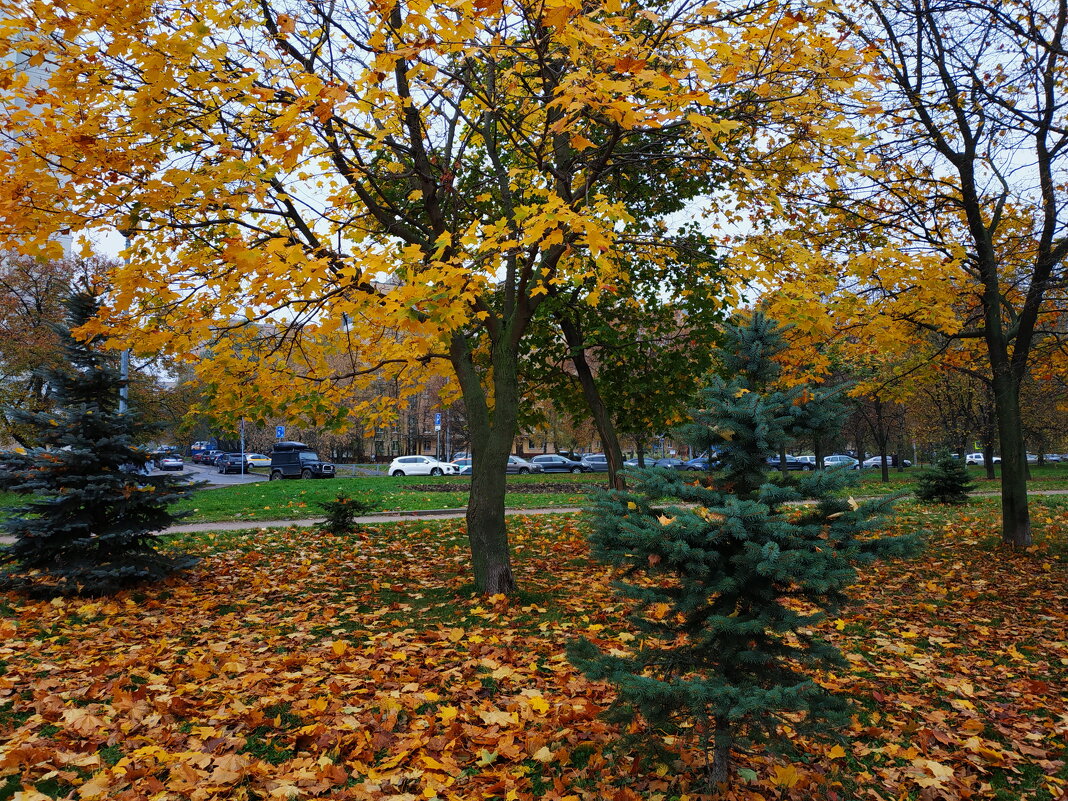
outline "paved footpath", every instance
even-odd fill
[[[311,527],[321,525],[323,519],[312,519],[260,521],[259,520],[207,522],[178,525],[169,528],[160,533],[166,534],[213,531],[226,531],[268,528]],[[353,522],[360,524],[394,522],[401,520],[425,520],[459,518],[465,517],[467,511],[456,508],[389,512],[355,517]],[[506,515],[572,514],[584,511],[578,507],[550,507],[527,509],[506,509]]]
[[[225,521],[194,523],[173,526],[161,532],[161,535],[198,532],[254,530],[266,528],[310,527],[319,526],[323,521],[320,517],[316,519]],[[386,523],[401,520],[424,520],[461,518],[465,516],[465,510],[456,508],[387,512],[357,517],[353,521],[359,523]],[[571,514],[585,511],[578,507],[549,507],[526,509],[506,509],[506,516],[522,515]],[[1041,490],[1028,493],[1032,495],[1059,495],[1068,494],[1068,490]],[[971,497],[998,497],[1000,493],[976,493]],[[0,535],[0,545],[13,543],[15,539]]]

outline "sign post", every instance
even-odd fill
[[[441,420],[442,414],[440,412],[435,413],[434,424],[434,429],[436,433],[437,444],[436,449],[436,457],[439,461],[442,459],[441,444]]]

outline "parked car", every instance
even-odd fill
[[[333,478],[335,474],[335,465],[320,459],[317,453],[306,444],[292,441],[276,442],[271,458],[270,468],[270,480],[280,480],[284,478],[300,478],[304,479],[319,478]]]
[[[584,455],[579,453],[568,451],[557,451],[556,455],[562,456],[572,461],[581,461]]]
[[[557,454],[542,454],[531,458],[530,462],[541,467],[542,471],[546,473],[557,472],[566,472],[575,473],[588,472],[592,469],[587,465],[580,461],[573,460]]]
[[[472,455],[468,452],[460,451],[453,454],[450,461],[455,462],[459,460],[465,459],[470,461]]]
[[[708,457],[696,457],[686,462],[687,469],[698,471],[708,472],[715,468],[717,464],[714,460],[710,461]]]
[[[876,468],[881,468],[882,462],[881,456],[873,456],[864,460],[861,467],[865,469]],[[897,467],[897,461],[888,455],[887,460],[888,466],[893,467]],[[909,459],[899,460],[904,467],[910,467],[913,465]]]
[[[215,465],[218,458],[222,455],[222,451],[214,449],[202,453],[200,463],[206,465]]]
[[[455,475],[460,472],[460,468],[452,463],[442,462],[433,457],[418,455],[409,455],[395,458],[390,464],[387,471],[390,476],[428,475],[432,476]]]
[[[218,472],[223,474],[247,472],[247,466],[240,452],[229,452],[221,454],[216,463]]]
[[[840,454],[834,454],[824,458],[824,468],[831,468],[859,469],[859,461],[851,456]]]
[[[174,454],[166,454],[159,458],[157,465],[160,470],[176,470],[180,471],[184,469],[184,460],[180,455]]]
[[[1026,460],[1028,464],[1037,464],[1038,460],[1037,455],[1032,453],[1026,453]]]
[[[1058,463],[1062,461],[1061,455],[1057,454],[1043,454],[1043,460],[1047,462],[1054,463]]]
[[[582,463],[586,465],[591,472],[608,472],[608,463],[606,455],[602,453],[588,454],[582,458]]]
[[[253,467],[261,467],[270,468],[271,459],[272,458],[264,454],[256,453],[245,453],[245,459],[247,468],[250,469]]]
[[[634,458],[628,459],[624,461],[624,468],[638,468],[643,466],[639,464],[639,459],[635,456]],[[644,467],[649,468],[655,466],[656,459],[650,456],[644,456]]]
[[[818,462],[815,455],[808,454],[806,455],[799,455],[794,457],[796,460],[807,463],[811,465],[814,470]]]
[[[985,463],[985,458],[982,452],[968,453],[965,458],[965,463],[968,465],[972,465],[983,466]],[[1001,457],[997,456],[993,456],[992,461],[995,464],[1001,463]]]
[[[537,472],[542,472],[540,465],[530,462],[517,456],[509,456],[508,462],[506,466],[506,473],[513,474],[527,474]]]
[[[673,469],[683,471],[691,469],[687,466],[687,462],[677,458],[671,457],[667,457],[656,460],[652,466],[668,469]]]
[[[801,460],[794,456],[787,454],[785,466],[787,471],[810,471],[815,469],[815,465],[807,461]],[[769,468],[775,470],[782,470],[782,462],[779,455],[771,455],[766,458],[766,463]]]

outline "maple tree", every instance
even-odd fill
[[[15,419],[33,432],[33,447],[24,453],[2,453],[5,469],[0,472],[0,487],[26,498],[0,525],[16,541],[4,548],[0,560],[16,566],[16,573],[4,575],[4,584],[37,595],[102,595],[139,583],[160,578],[194,563],[190,559],[157,552],[155,534],[176,521],[167,506],[192,494],[185,478],[169,475],[143,476],[149,456],[136,445],[149,431],[128,412],[118,412],[120,386],[124,383],[110,353],[102,350],[99,340],[78,341],[70,332],[90,320],[98,307],[94,296],[82,293],[68,299],[68,328],[60,333],[68,364],[42,370],[41,377],[52,389],[57,409],[46,411],[14,411]]]
[[[0,233],[22,248],[48,250],[51,231],[113,224],[130,234],[129,264],[115,273],[116,292],[101,325],[137,347],[211,357],[210,371],[226,384],[220,402],[255,419],[302,413],[336,425],[391,414],[381,399],[359,399],[358,388],[384,376],[399,383],[401,397],[418,391],[428,373],[452,373],[468,414],[475,473],[467,523],[476,585],[489,593],[513,589],[503,512],[504,464],[516,430],[519,354],[537,308],[555,287],[585,286],[589,304],[609,291],[628,292],[616,243],[633,231],[670,249],[672,226],[636,217],[633,198],[613,188],[640,179],[683,201],[715,183],[734,209],[750,195],[773,191],[780,174],[816,167],[804,156],[814,140],[849,142],[853,131],[826,110],[826,94],[852,83],[856,59],[823,23],[825,11],[768,3],[581,3],[575,0],[418,0],[390,5],[310,4],[176,0],[165,5],[75,6],[20,0],[7,10],[0,53],[48,70],[45,88],[5,63],[2,77],[14,102],[3,115],[12,145],[0,153]],[[693,264],[694,283],[712,265]]]
[[[585,640],[568,649],[572,661],[590,678],[610,681],[618,687],[621,702],[639,712],[653,730],[679,734],[691,725],[712,758],[707,769],[710,789],[723,789],[730,777],[731,750],[739,745],[777,739],[786,719],[792,729],[805,731],[844,724],[846,704],[813,681],[812,672],[846,664],[835,648],[809,632],[814,623],[843,606],[847,587],[856,580],[856,566],[882,556],[909,554],[917,548],[917,538],[872,536],[888,499],[862,503],[831,496],[848,481],[844,470],[805,473],[794,482],[770,483],[765,456],[827,417],[825,405],[804,385],[783,392],[771,389],[781,370],[772,357],[783,347],[777,326],[757,313],[746,323],[727,328],[719,355],[723,371],[701,395],[702,404],[687,432],[696,448],[718,450],[725,475],[709,483],[694,482],[673,471],[640,471],[636,492],[604,493],[596,503],[592,544],[595,557],[626,569],[616,588],[635,605],[630,618],[641,634],[634,649],[624,654],[617,646],[605,654]],[[815,502],[798,515],[789,508],[803,499]]]
[[[40,411],[50,408],[49,388],[38,371],[42,367],[62,365],[64,357],[61,341],[53,327],[63,322],[65,315],[63,301],[74,288],[86,290],[93,288],[106,268],[106,263],[99,259],[80,260],[74,259],[40,260],[11,253],[0,257],[0,408]],[[26,446],[25,434],[5,413],[2,418],[4,437]]]
[[[964,367],[985,375],[992,388],[1002,463],[1003,540],[1012,546],[1025,548],[1031,541],[1020,389],[1032,365],[1042,362],[1035,349],[1059,329],[1068,242],[1063,198],[1066,159],[1064,30],[1068,14],[1064,4],[1039,0],[911,3],[894,0],[861,0],[838,8],[839,20],[871,58],[872,88],[865,101],[843,107],[869,141],[871,168],[858,172],[835,170],[799,192],[795,208],[806,221],[806,232],[788,236],[789,243],[778,251],[798,258],[777,262],[770,270],[802,286],[811,280],[808,307],[833,296],[842,300],[844,310],[870,304],[876,311],[866,319],[844,315],[842,324],[883,342],[899,331],[903,342],[926,340],[926,350],[959,349],[975,359]],[[809,200],[820,208],[810,217],[801,209]],[[820,256],[806,259],[803,244]]]

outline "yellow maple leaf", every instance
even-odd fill
[[[800,775],[793,764],[785,766],[775,766],[774,774],[771,780],[774,785],[790,788],[796,785],[800,779]]]
[[[663,515],[659,515],[657,519],[662,526],[667,526],[674,522],[676,518]]]

